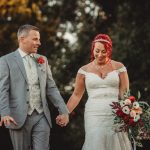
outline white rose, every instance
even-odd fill
[[[131,104],[131,100],[129,99],[125,99],[124,103],[125,101],[125,105],[130,105]]]
[[[126,105],[125,102],[126,101],[121,100],[120,103],[121,108],[122,107]]]
[[[122,111],[126,114],[129,114],[130,112],[130,110],[128,106],[124,106],[126,107],[123,107]]]
[[[133,108],[138,109],[139,107],[139,103],[138,102],[134,102],[133,104]]]

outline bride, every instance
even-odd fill
[[[129,83],[127,71],[125,67],[122,63],[115,61],[111,59],[112,49],[112,42],[109,36],[105,34],[98,34],[94,39],[92,43],[91,52],[91,62],[86,65],[81,67],[78,71],[76,78],[75,87],[74,91],[67,104],[67,106],[70,112],[71,113],[79,103],[86,89],[88,94],[88,99],[85,106],[84,121],[85,119],[85,141],[82,150],[131,150],[131,144],[128,138],[127,133],[123,132],[116,133],[113,129],[113,119],[114,119],[110,105],[114,101],[118,101],[119,98],[122,97],[124,92],[129,89]]]

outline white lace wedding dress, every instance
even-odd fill
[[[110,105],[113,101],[118,101],[119,85],[119,78],[118,74],[121,72],[127,71],[125,67],[115,70],[107,74],[107,76],[103,79],[96,74],[89,72],[87,72],[80,68],[78,72],[78,73],[86,75],[85,76],[85,82],[88,95],[88,99],[85,106],[85,112],[84,116],[85,122],[85,141],[82,150],[131,150],[131,144],[126,133],[119,132],[119,133],[114,132],[113,127],[113,120],[112,111]]]

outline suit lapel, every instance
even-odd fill
[[[25,68],[22,57],[21,56],[19,53],[19,51],[16,51],[14,57],[17,63],[22,74],[26,81],[27,82],[28,82],[27,78],[27,74],[26,73]]]

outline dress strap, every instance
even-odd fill
[[[125,72],[127,71],[126,67],[124,66],[116,70],[118,73]]]
[[[78,70],[79,75],[80,74],[86,75],[87,72],[85,71],[81,68]]]

